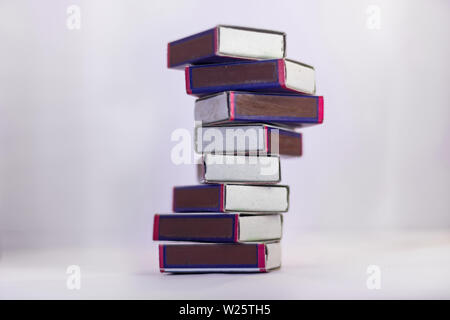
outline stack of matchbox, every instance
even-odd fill
[[[285,59],[285,34],[281,32],[220,25],[212,29],[169,43],[167,55],[169,68],[185,68],[186,89],[188,94],[199,97],[195,102],[195,119],[199,124],[195,129],[195,150],[202,154],[201,185],[175,187],[173,191],[173,213],[154,215],[153,240],[172,241],[174,243],[159,245],[160,272],[264,272],[281,267],[280,240],[282,236],[282,213],[288,211],[289,197],[289,186],[276,184],[281,181],[280,156],[300,157],[302,153],[302,135],[294,129],[306,125],[323,123],[323,97],[315,95],[315,72],[313,67],[296,61]]]

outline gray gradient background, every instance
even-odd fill
[[[166,69],[166,42],[224,23],[286,31],[288,56],[316,67],[318,93],[325,96],[325,123],[321,126],[304,129],[304,157],[282,160],[282,182],[291,186],[291,207],[285,218],[285,241],[293,241],[303,232],[314,230],[345,230],[349,233],[368,230],[441,229],[450,227],[450,129],[449,122],[450,38],[449,1],[278,1],[228,1],[215,4],[209,1],[0,1],[0,232],[2,250],[72,246],[88,247],[119,244],[151,246],[152,213],[171,211],[171,186],[196,183],[194,165],[172,165],[170,158],[172,132],[179,127],[192,131],[194,98],[185,95],[183,72]],[[71,3],[81,6],[81,31],[69,31],[66,27],[66,9]],[[366,29],[366,8],[370,3],[381,7],[381,30]]]

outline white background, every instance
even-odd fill
[[[2,254],[1,265],[21,279],[20,268],[27,264],[27,253],[39,261],[40,253],[57,251],[51,256],[56,259],[68,248],[76,248],[78,253],[102,247],[125,247],[152,257],[130,267],[153,275],[157,270],[155,245],[151,240],[153,213],[170,211],[172,186],[196,183],[195,165],[174,165],[171,161],[171,133],[179,127],[193,131],[193,98],[186,95],[183,71],[166,69],[166,43],[209,28],[220,23],[286,31],[288,57],[313,65],[316,70],[317,92],[325,98],[325,120],[323,125],[304,129],[304,155],[301,159],[282,159],[282,180],[291,187],[290,211],[285,215],[283,269],[301,274],[302,261],[317,251],[302,252],[295,247],[306,238],[313,249],[331,236],[330,247],[343,238],[343,247],[355,245],[364,234],[390,234],[386,247],[407,232],[415,248],[424,244],[417,232],[426,234],[440,243],[449,244],[450,210],[450,111],[449,107],[450,53],[448,42],[450,36],[449,1],[231,1],[214,3],[210,1],[0,1],[0,246]],[[449,296],[449,273],[438,274],[442,282],[426,282],[431,296]],[[81,30],[70,30],[66,27],[67,7],[73,3],[81,7]],[[377,5],[381,10],[381,27],[378,31],[366,28],[368,5]],[[414,258],[426,260],[431,270],[441,263],[439,257],[448,262],[448,250],[434,252],[437,262],[420,252]],[[29,285],[18,288],[12,281],[2,297],[29,296]],[[326,297],[341,292],[325,284],[318,290]],[[66,259],[54,269],[64,277]],[[370,252],[357,250],[350,257],[370,256]],[[374,235],[369,241],[372,245],[387,240]],[[164,284],[159,277],[152,298]],[[365,266],[353,276],[365,278]],[[43,274],[30,271],[30,277],[37,280]],[[305,297],[292,293],[282,297]],[[8,260],[20,253],[26,257]],[[51,295],[39,290],[38,297]]]

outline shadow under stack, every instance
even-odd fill
[[[289,205],[289,187],[277,184],[281,181],[280,157],[299,157],[302,153],[302,135],[293,129],[323,122],[323,97],[315,95],[315,71],[311,66],[285,58],[286,37],[283,32],[220,25],[212,29],[169,43],[167,49],[168,68],[185,68],[186,92],[199,98],[195,101],[195,121],[202,124],[195,128],[195,150],[203,156],[200,177],[201,185],[179,186],[173,189],[173,213],[154,215],[153,240],[172,241],[175,243],[159,245],[160,272],[265,272],[281,267],[282,213],[287,212]]]

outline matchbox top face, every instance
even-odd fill
[[[270,93],[282,93],[315,94],[315,72],[313,68],[302,63],[284,59],[275,59],[277,60],[247,61],[217,64],[199,65],[186,67],[185,71],[186,81],[186,90],[188,94],[192,94],[198,96],[202,96],[223,91],[250,91]]]
[[[224,25],[220,25],[213,28],[178,40],[168,43],[167,50],[167,67],[179,69],[187,65],[209,64],[213,63],[230,62],[244,60],[264,60],[278,58],[283,58],[285,55],[285,34],[281,32]]]
[[[280,240],[282,235],[282,214],[258,214],[252,215],[236,213],[209,213],[199,212],[197,213],[179,213],[157,214],[154,217],[153,240],[170,241],[183,241],[222,243],[230,243]]]
[[[173,212],[225,212],[258,213],[268,213],[287,212],[289,204],[289,187],[284,185],[260,185],[238,184],[210,184],[206,185],[198,185],[192,186],[174,187],[173,192]]]

